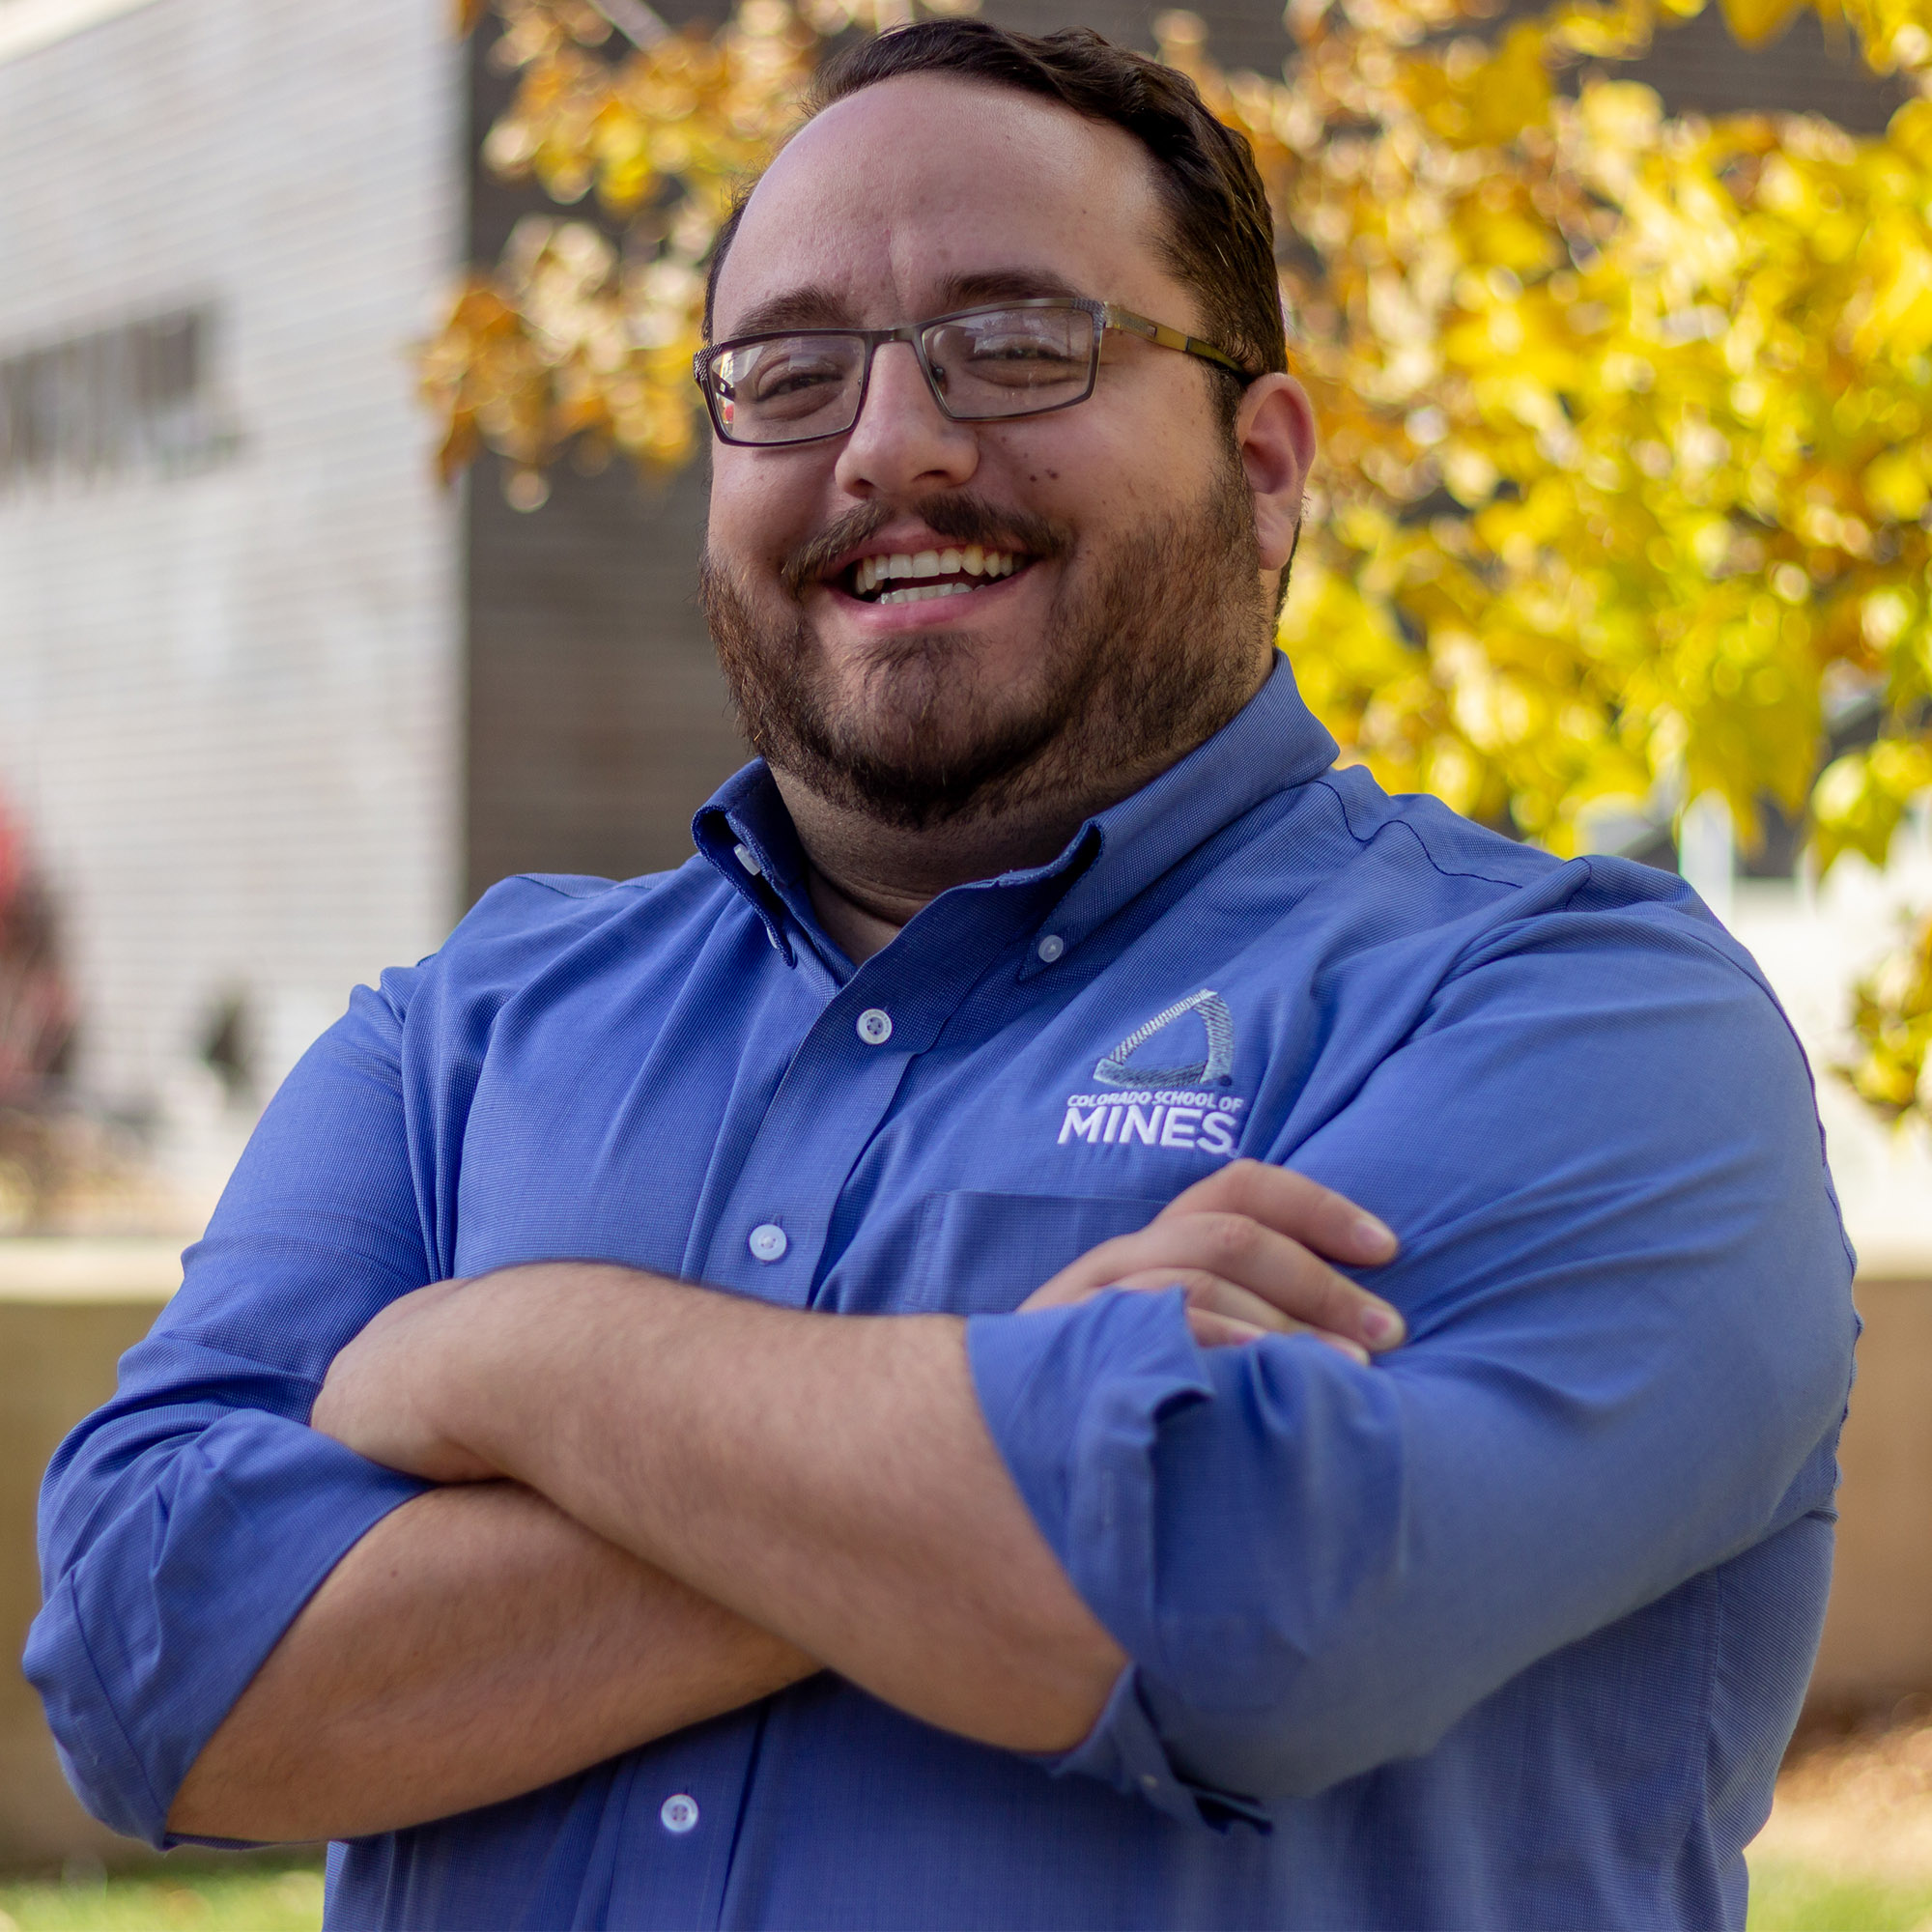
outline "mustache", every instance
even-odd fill
[[[935,534],[955,545],[979,544],[981,548],[1024,553],[1037,558],[1058,557],[1071,546],[1070,533],[1046,519],[1016,510],[998,511],[979,497],[960,494],[934,497],[919,505],[917,512]],[[788,553],[779,563],[780,579],[794,598],[818,580],[848,551],[868,541],[900,514],[898,506],[874,501],[846,512],[812,538]]]

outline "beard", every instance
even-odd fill
[[[1032,676],[1002,683],[984,673],[970,632],[936,627],[871,647],[853,689],[842,685],[796,598],[829,562],[885,526],[894,512],[877,504],[858,509],[786,558],[779,570],[791,609],[775,619],[760,613],[743,575],[707,551],[700,570],[703,606],[744,732],[760,756],[829,802],[902,831],[994,817],[1040,799],[1118,793],[1117,775],[1155,772],[1209,737],[1251,697],[1270,629],[1246,479],[1233,451],[1203,502],[1129,531],[1094,554],[1084,576],[1066,572],[1047,616]],[[948,542],[1024,552],[1037,559],[1066,556],[1071,542],[1060,527],[955,494],[920,504],[923,520]]]

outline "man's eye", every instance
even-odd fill
[[[1070,359],[1064,344],[1031,336],[1014,335],[980,339],[973,347],[974,359],[1053,361],[1065,361]]]
[[[842,365],[827,362],[810,362],[792,360],[756,370],[749,386],[749,399],[762,405],[813,395],[842,384],[845,373]]]
[[[937,332],[930,345],[931,359],[941,373],[1004,388],[1022,387],[1037,389],[1080,379],[1085,373],[1089,351],[1086,341],[1074,342],[1066,326],[1059,319],[1009,318],[985,319],[975,326],[951,327]]]

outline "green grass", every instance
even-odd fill
[[[182,1867],[158,1873],[82,1882],[0,1883],[0,1932],[316,1932],[322,1921],[323,1879],[316,1867],[268,1869],[252,1865],[242,1868]]]
[[[1932,1928],[1932,1883],[1901,1886],[1824,1874],[1804,1867],[1768,1861],[1752,1866],[1748,1932],[1920,1932],[1920,1928]]]
[[[82,1884],[54,1882],[0,1884],[0,1932],[315,1932],[321,1923],[323,1889],[320,1871],[308,1867],[204,1869],[185,1867],[157,1876],[121,1877]],[[1804,1867],[1768,1863],[1753,1867],[1748,1932],[1932,1932],[1932,1885],[1895,1886],[1827,1876]]]

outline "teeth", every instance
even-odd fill
[[[1012,575],[1021,560],[1011,554],[986,550],[977,544],[960,549],[931,550],[911,554],[873,554],[861,559],[853,574],[853,587],[858,595],[869,596],[883,583],[894,579],[921,579],[964,574],[993,580]],[[882,594],[875,601],[904,602],[934,595],[952,594],[974,587],[968,583],[954,583]]]
[[[944,584],[921,584],[886,592],[877,601],[881,604],[903,604],[971,593],[972,585],[954,582]]]

